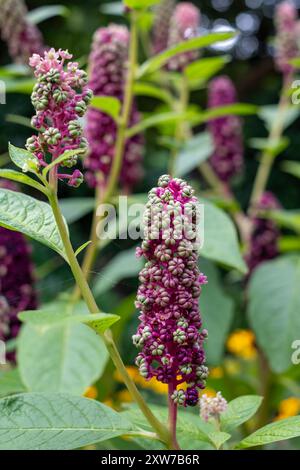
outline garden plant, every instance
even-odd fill
[[[183,2],[172,0],[126,0],[106,3],[98,1],[60,5],[19,0],[0,0],[1,65],[0,78],[1,159],[0,164],[0,450],[186,450],[300,449],[300,212],[299,109],[300,27],[296,1],[274,1],[270,12],[263,2],[246,1],[234,27],[228,27],[232,2]],[[252,45],[248,29],[258,20],[267,25],[268,35],[260,37],[262,54],[250,59],[241,45]],[[211,4],[221,13],[224,22],[210,20]]]

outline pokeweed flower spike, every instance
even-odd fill
[[[169,386],[169,390],[173,391],[171,396],[175,403],[185,406],[195,406],[198,402],[198,389],[204,389],[209,369],[204,365],[205,357],[203,342],[207,335],[207,330],[203,329],[198,304],[202,284],[207,282],[206,276],[199,272],[197,261],[198,257],[196,239],[198,210],[197,198],[193,196],[193,189],[182,180],[164,175],[158,180],[158,186],[150,191],[144,217],[145,234],[142,244],[137,250],[137,256],[144,256],[147,261],[139,276],[141,284],[137,294],[136,307],[140,310],[139,325],[133,340],[134,345],[142,350],[136,358],[136,363],[142,376],[148,380],[154,377],[159,381]],[[186,389],[180,388],[180,384],[186,384]]]
[[[37,298],[34,285],[33,272],[33,266],[30,257],[31,249],[25,238],[21,233],[0,227],[0,340],[6,342],[17,337],[20,327],[20,322],[17,316],[18,313],[25,310],[33,310],[37,308]],[[17,187],[11,182],[4,180],[0,180],[0,187],[11,190],[17,190]],[[10,352],[5,356],[8,361],[15,362],[15,352]]]
[[[30,66],[34,68],[34,72],[37,79],[31,98],[36,113],[32,120],[32,126],[38,130],[38,134],[27,139],[26,148],[37,157],[40,167],[44,167],[49,164],[48,157],[53,161],[68,150],[87,149],[87,142],[83,135],[80,119],[85,113],[92,96],[92,92],[87,85],[87,75],[84,71],[79,69],[77,62],[69,62],[65,68],[65,62],[73,57],[68,51],[51,49],[42,56],[34,54],[29,61]],[[78,187],[83,180],[83,175],[78,169],[71,174],[64,174],[58,173],[57,177],[62,180],[66,180],[70,186]],[[72,168],[77,162],[76,154],[58,165],[62,167]]]
[[[257,216],[254,220],[250,242],[249,252],[246,256],[246,262],[248,264],[250,275],[256,267],[261,263],[273,259],[279,255],[278,240],[280,235],[280,231],[274,222],[263,217],[263,214],[261,217]],[[276,197],[270,192],[265,192],[262,196],[257,208],[258,211],[274,210],[282,208]]]
[[[199,30],[201,18],[200,10],[194,5],[188,2],[182,2],[177,5],[171,18],[170,25],[168,43],[169,48],[185,40],[195,37],[199,34]],[[168,69],[173,70],[180,71],[187,65],[197,59],[199,55],[199,51],[189,51],[177,55],[168,62]]]
[[[219,420],[220,416],[227,408],[227,401],[222,396],[219,391],[215,397],[210,397],[205,394],[202,395],[200,399],[200,416],[204,421],[208,421],[211,417]]]
[[[212,156],[210,158],[210,162],[215,172],[224,183],[229,183],[232,177],[240,173],[243,167],[243,155],[242,122],[240,117],[232,115],[211,120],[208,125],[208,129],[212,137],[214,149]],[[232,104],[236,102],[236,91],[233,83],[227,76],[221,76],[214,79],[210,82],[208,94],[208,106],[211,108]]]
[[[284,1],[277,5],[275,13],[276,38],[275,43],[275,60],[277,69],[285,75],[294,72],[294,67],[289,62],[291,59],[296,58],[299,54],[299,43],[298,45],[299,38],[298,33],[299,31],[297,10],[291,1]]]
[[[27,64],[30,57],[33,53],[37,53],[41,54],[45,48],[42,35],[37,27],[26,19],[27,9],[23,0],[0,0],[0,21],[1,37],[8,45],[10,55],[15,62],[20,63]]]
[[[176,2],[173,0],[162,0],[155,8],[155,14],[153,32],[153,53],[156,54],[160,53],[168,47],[168,43],[169,33],[171,18],[173,14]]]
[[[89,61],[90,77],[89,85],[95,95],[110,96],[117,98],[121,103],[123,102],[125,82],[126,78],[129,40],[129,33],[126,27],[113,24],[107,27],[98,29],[95,34]],[[86,137],[89,143],[89,153],[85,161],[85,166],[87,170],[87,181],[93,188],[97,183],[96,173],[101,172],[104,185],[109,174],[114,155],[117,130],[117,125],[112,117],[94,108],[90,107],[87,113]],[[141,164],[143,147],[143,137],[138,134],[126,141],[120,177],[121,184],[128,192],[141,178],[143,173]],[[133,102],[129,124],[131,126],[136,125],[141,118]]]

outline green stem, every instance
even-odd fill
[[[256,207],[267,185],[274,161],[274,156],[271,149],[273,142],[280,139],[284,129],[284,117],[289,104],[289,100],[287,92],[291,84],[292,77],[289,75],[284,78],[284,80],[281,94],[276,116],[272,125],[268,140],[268,144],[266,150],[263,152],[260,163],[254,183],[250,201],[250,211]]]
[[[160,440],[166,444],[168,448],[172,448],[172,441],[170,437],[168,429],[156,418],[145,402],[128,373],[114,342],[111,332],[108,330],[101,336],[116,367],[129,391],[147,420],[156,432]],[[80,289],[82,296],[85,301],[91,314],[100,312],[91,290],[85,278],[75,255],[69,236],[67,228],[60,209],[56,193],[53,190],[49,190],[49,200],[67,256],[71,270]]]
[[[187,108],[189,100],[189,91],[188,82],[186,77],[184,73],[183,74],[181,80],[180,94],[179,98],[179,102],[178,102],[175,110],[179,113],[184,113]],[[181,120],[176,124],[175,131],[175,140],[176,144],[182,143],[186,140],[186,136],[190,133],[188,122]],[[178,151],[177,146],[172,152],[170,160],[169,169],[169,175],[174,176]]]

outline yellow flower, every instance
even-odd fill
[[[132,398],[130,394],[127,389],[124,389],[117,394],[117,398],[120,402],[124,403],[128,403],[132,402]]]
[[[89,386],[85,391],[84,396],[91,399],[96,399],[98,395],[98,391],[96,387],[94,386]]]
[[[215,397],[217,394],[217,393],[214,389],[210,388],[206,388],[206,389],[200,392],[200,396],[204,394],[208,397],[211,398]]]
[[[277,418],[278,419],[282,419],[298,415],[300,411],[300,398],[294,397],[289,397],[289,398],[282,400],[279,405],[279,412]]]
[[[241,330],[241,329],[233,332],[229,337],[227,341],[227,348],[229,352],[235,355],[244,359],[252,359],[256,357],[257,351],[255,345],[255,337],[254,333],[250,330]]]
[[[215,379],[219,379],[223,377],[224,375],[222,367],[218,366],[219,367],[214,367],[210,369],[209,376],[210,378]]]

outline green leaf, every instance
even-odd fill
[[[44,168],[42,172],[45,177],[51,169],[57,165],[61,164],[67,160],[68,160],[73,157],[77,157],[81,154],[85,154],[86,153],[86,149],[79,148],[75,149],[67,150],[64,153],[54,160]]]
[[[59,205],[61,210],[68,224],[75,222],[83,217],[92,211],[94,207],[95,203],[95,198],[67,198],[65,199],[59,199]]]
[[[28,21],[34,24],[38,24],[44,21],[53,17],[60,16],[61,16],[65,17],[69,15],[70,11],[66,6],[62,5],[51,5],[47,6],[44,6],[36,8],[27,13],[26,17],[27,17]]]
[[[226,339],[233,319],[234,309],[234,304],[231,298],[224,291],[217,268],[210,262],[206,260],[200,259],[199,265],[200,269],[208,278],[208,284],[203,286],[199,302],[203,320],[203,324],[209,333],[209,340],[204,343],[208,363],[212,365],[217,365],[221,363],[224,353]]]
[[[298,236],[281,236],[279,240],[278,245],[280,252],[300,251],[300,237]]]
[[[186,121],[194,120],[196,113],[188,111],[186,112],[166,112],[152,115],[142,120],[137,124],[128,129],[126,133],[126,138],[130,138],[139,133],[151,127],[159,126],[163,124],[176,122],[181,121]]]
[[[278,421],[267,425],[261,428],[252,434],[241,441],[235,448],[243,449],[255,446],[260,446],[268,444],[274,442],[276,442],[293,438],[300,436],[300,416],[290,417],[291,418],[283,419]]]
[[[262,216],[269,219],[274,221],[278,225],[282,227],[290,229],[300,233],[300,210],[267,210],[265,211],[261,211]]]
[[[299,338],[300,324],[300,296],[299,292],[300,278],[300,256],[283,256],[269,262],[263,264],[256,269],[251,278],[249,290],[249,301],[248,316],[252,327],[256,335],[257,341],[259,345],[266,355],[273,371],[277,373],[281,373],[291,367],[292,343]]]
[[[286,161],[282,164],[282,168],[285,172],[290,174],[296,177],[296,178],[300,178],[300,162],[292,161]]]
[[[129,8],[135,9],[138,10],[147,8],[156,4],[160,2],[160,0],[123,0],[124,4],[125,5]]]
[[[259,108],[258,116],[264,121],[266,128],[270,131],[273,125],[273,124],[277,117],[278,109],[278,105],[267,105]],[[284,111],[280,110],[280,113],[284,113],[282,118],[284,125],[284,129],[290,126],[300,115],[300,111],[299,107],[295,106],[291,106]]]
[[[67,261],[67,258],[61,238],[50,206],[46,203],[42,202],[24,194],[5,189],[0,188],[0,225],[11,230],[19,231],[56,251]]]
[[[17,368],[3,372],[0,376],[0,397],[1,397],[17,393],[23,392],[27,391],[21,379],[19,372]]]
[[[0,178],[4,178],[21,183],[25,184],[29,186],[33,187],[46,195],[47,193],[46,188],[42,185],[30,177],[26,175],[25,174],[14,170],[6,169],[0,169]]]
[[[247,421],[256,413],[262,402],[263,398],[259,396],[255,395],[246,395],[237,398],[229,402],[227,408],[225,412],[221,414],[220,421],[222,430],[230,432],[242,424]]]
[[[119,117],[121,108],[121,103],[117,98],[110,96],[94,96],[91,101],[90,106],[99,110],[104,113],[108,114],[110,116],[115,120]]]
[[[241,273],[246,274],[248,270],[240,252],[236,230],[231,220],[225,212],[206,200],[205,201],[201,200],[200,202],[204,204],[204,242],[200,251],[200,255],[224,265],[239,270]]]
[[[182,149],[179,153],[176,161],[175,170],[175,174],[177,177],[181,177],[187,174],[191,171],[196,167],[197,167],[210,156],[213,151],[213,146],[210,134],[207,132],[203,132],[196,135],[189,140]]]
[[[103,333],[114,323],[119,320],[118,315],[102,313],[94,314],[72,314],[68,311],[59,311],[47,309],[48,310],[41,310],[27,311],[19,313],[18,316],[21,321],[38,328],[42,332],[54,326],[63,325],[67,323],[82,323],[86,324],[99,333]]]
[[[235,34],[231,32],[226,32],[222,33],[212,33],[198,37],[187,40],[176,45],[151,58],[144,63],[140,67],[137,74],[138,78],[156,71],[162,67],[173,57],[180,53],[195,50],[212,45],[212,44],[232,38]]]
[[[125,250],[115,256],[102,270],[95,283],[93,290],[96,296],[100,295],[104,292],[116,285],[119,281],[125,278],[132,277],[136,277],[141,269],[143,264],[141,260],[136,258],[135,253],[135,248],[133,249]]]
[[[29,324],[23,326],[18,343],[18,360],[21,377],[28,390],[36,392],[65,392],[76,395],[82,395],[88,386],[94,383],[102,374],[108,359],[108,354],[102,340],[86,325],[70,321],[45,328],[38,328]]]
[[[32,93],[35,82],[35,80],[31,78],[6,78],[4,79],[5,89],[6,93],[19,93],[26,94],[30,95]]]
[[[0,400],[0,450],[66,450],[75,449],[112,438],[124,434],[130,434],[133,428],[130,422],[110,408],[96,401],[81,397],[76,397],[65,394],[37,393],[28,393],[5,398]]]
[[[192,85],[196,83],[202,83],[208,80],[225,66],[230,60],[230,56],[220,56],[218,57],[202,58],[186,66],[184,72],[190,84]]]
[[[36,173],[36,170],[39,164],[37,157],[31,153],[26,150],[16,147],[9,143],[9,154],[11,159],[16,166],[22,169],[23,172],[27,172],[27,171],[31,172]]]
[[[100,6],[100,10],[103,14],[107,15],[118,16],[123,16],[124,14],[124,6],[123,2],[107,2],[109,3],[104,3],[101,5]]]
[[[219,118],[224,116],[235,115],[251,115],[257,113],[258,107],[255,105],[244,103],[237,103],[233,104],[227,105],[211,108],[201,113],[193,119],[193,125],[199,125],[208,121]]]
[[[229,440],[231,437],[231,435],[225,432],[215,431],[212,432],[208,434],[209,438],[214,445],[217,450],[219,450],[225,442]]]
[[[286,137],[281,137],[280,139],[276,139],[272,141],[271,141],[267,138],[268,139],[258,138],[254,138],[250,139],[249,143],[251,147],[265,152],[266,151],[271,154],[274,157],[278,156],[281,153],[288,147],[289,143],[289,139]]]
[[[173,98],[171,94],[165,90],[161,88],[160,88],[153,84],[145,82],[139,82],[134,84],[134,86],[133,90],[135,95],[138,96],[140,95],[149,97],[156,98],[170,105],[173,101]]]
[[[33,128],[31,124],[31,120],[28,118],[20,115],[12,114],[7,114],[5,117],[6,122],[7,122],[23,126],[31,129],[32,130]]]
[[[90,243],[92,243],[91,239],[90,241],[89,239],[88,241],[84,243],[77,248],[75,252],[75,256],[77,257]]]
[[[211,444],[215,447],[225,438],[224,433],[215,432],[215,426],[211,423],[202,421],[199,416],[186,411],[178,410],[177,428],[177,432],[179,443],[180,445],[182,439],[186,443],[190,441],[195,445],[195,443],[204,442]],[[152,430],[148,423],[136,405],[132,405],[129,409],[121,414],[133,423],[149,431]],[[161,422],[166,422],[168,417],[168,411],[167,407],[155,405],[151,405],[151,410]],[[226,439],[230,437],[229,434]]]

